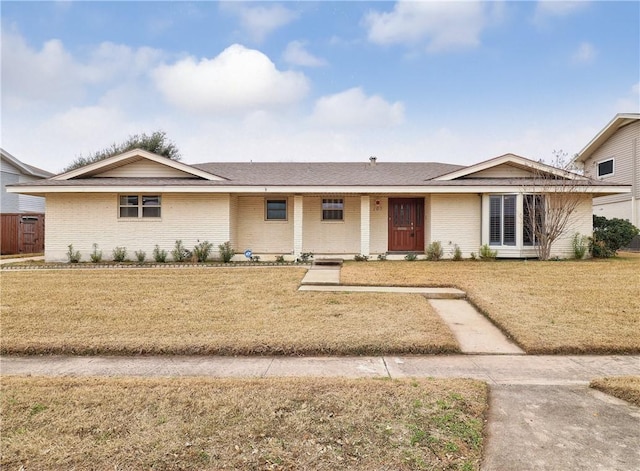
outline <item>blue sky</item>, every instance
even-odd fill
[[[433,161],[470,164],[509,152],[535,159],[551,159],[554,149],[576,154],[617,112],[640,112],[640,2],[292,2],[2,2],[2,97],[1,146],[23,161],[57,173],[76,157],[99,150],[132,134],[162,129],[180,147],[185,163],[221,161],[365,161],[373,154],[381,161]]]

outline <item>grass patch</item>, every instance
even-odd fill
[[[596,379],[590,382],[590,387],[597,389],[606,393],[624,400],[640,407],[640,376],[623,376],[619,377],[608,377]]]
[[[640,284],[640,254],[621,253],[619,257],[603,260],[547,262],[532,261],[462,262],[443,261],[435,263],[426,262],[410,263],[400,261],[368,264],[344,263],[340,280],[345,284],[446,286],[455,286],[465,291],[471,301],[529,353],[543,354],[596,353],[640,353],[640,337],[637,332],[640,321],[640,297],[638,291]]]
[[[299,292],[297,288],[305,272],[302,268],[245,268],[186,269],[163,269],[32,271],[2,272],[1,347],[2,354],[210,354],[243,355],[267,354],[300,355],[333,354],[340,355],[456,352],[458,348],[455,338],[421,295],[394,294]]]
[[[381,469],[478,470],[482,453],[483,420],[487,405],[486,384],[472,380],[276,379],[243,380],[187,378],[157,379],[2,377],[0,400],[2,413],[1,464],[8,469],[147,469],[305,469],[324,470],[347,469],[360,470]]]

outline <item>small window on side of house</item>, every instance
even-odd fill
[[[614,159],[612,158],[597,163],[597,177],[603,177],[610,176],[614,174]]]
[[[322,199],[322,221],[342,221],[344,216],[344,200],[341,198],[333,198],[329,199]]]
[[[268,221],[287,221],[287,199],[267,199],[265,206],[265,219]]]
[[[157,195],[119,195],[119,218],[161,218],[161,196]]]

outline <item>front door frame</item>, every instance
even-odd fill
[[[425,217],[425,197],[420,198],[408,197],[406,198],[389,198],[388,203],[388,252],[424,252]]]

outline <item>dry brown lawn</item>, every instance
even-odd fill
[[[407,470],[418,469],[447,470],[478,470],[482,453],[483,420],[486,409],[487,389],[483,383],[469,380],[281,379],[244,380],[187,378],[155,379],[2,377],[0,403],[2,407],[1,464],[3,469],[142,469],[327,470]]]
[[[640,407],[640,376],[622,376],[620,377],[608,377],[595,379],[590,383],[590,387],[600,390],[611,395],[627,401],[639,407]]]
[[[534,261],[455,262],[451,261],[431,262],[422,261],[406,262],[392,262],[346,263],[342,270],[340,281],[344,284],[438,286],[455,286],[465,291],[472,302],[529,353],[640,353],[640,254],[621,253],[619,257],[607,260],[555,261],[544,262]]]
[[[421,295],[345,293],[298,292],[297,288],[305,272],[303,268],[186,268],[182,269],[126,269],[5,271],[1,273],[2,290],[0,326],[1,352],[5,354],[96,354],[100,353],[121,354],[289,354],[300,355],[323,354],[437,353],[458,351],[455,338]]]

